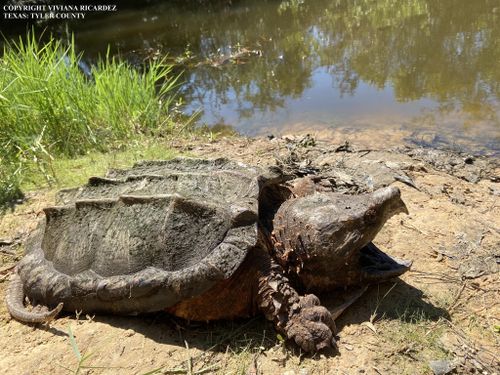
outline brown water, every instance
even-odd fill
[[[105,51],[109,42],[113,50],[136,61],[168,53],[170,57],[182,57],[185,82],[181,89],[188,112],[200,110],[200,122],[220,126],[229,126],[246,135],[276,134],[305,129],[365,129],[369,127],[409,131],[411,141],[438,146],[442,145],[496,153],[500,152],[500,0],[314,0],[260,1],[234,1],[232,6],[196,6],[164,1],[138,8],[120,9],[117,13],[100,18],[88,17],[85,21],[68,25],[76,34],[76,42],[89,58]],[[228,59],[229,55],[248,50],[255,51],[237,60]]]

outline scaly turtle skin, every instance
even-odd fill
[[[277,168],[265,170],[224,159],[206,160],[179,158],[168,161],[141,162],[129,170],[111,170],[105,178],[93,177],[83,188],[60,191],[58,206],[48,207],[38,228],[26,243],[26,255],[19,263],[9,286],[6,301],[10,314],[17,320],[30,323],[44,322],[53,319],[61,310],[121,314],[135,314],[163,310],[183,318],[202,321],[252,316],[260,311],[275,324],[277,330],[296,342],[304,350],[310,352],[334,346],[334,318],[314,294],[300,296],[295,288],[314,292],[350,285],[361,285],[397,276],[408,270],[409,264],[397,262],[377,249],[371,242],[388,218],[406,210],[396,187],[382,188],[370,194],[352,196],[336,193],[320,178],[285,176]],[[43,307],[29,311],[24,305],[24,296]]]

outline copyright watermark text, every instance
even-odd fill
[[[20,5],[10,4],[10,5],[2,5],[3,19],[10,20],[28,20],[65,19],[85,19],[86,15],[90,13],[105,12],[113,12],[117,11],[117,6],[113,4],[87,5],[70,5],[66,4],[62,5],[45,5],[28,4]]]

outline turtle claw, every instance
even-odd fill
[[[317,306],[311,307],[305,309],[301,311],[301,315],[307,320],[315,322],[319,322],[325,324],[335,335],[336,331],[336,327],[335,323],[331,314],[325,307],[321,306]]]
[[[285,329],[287,336],[295,342],[300,348],[306,352],[316,352],[324,349],[335,348],[336,344],[332,330],[325,323],[318,321],[310,320],[301,314],[298,314],[290,319]]]
[[[319,298],[313,294],[309,294],[304,296],[300,297],[299,305],[301,308],[300,314],[308,320],[316,322],[321,322],[327,325],[335,335],[336,332],[335,317],[331,314],[329,310],[323,306],[321,306]]]
[[[312,294],[301,297],[299,303],[300,311],[293,315],[290,319],[285,329],[287,336],[292,339],[306,352],[313,352],[331,348],[336,348],[336,343],[334,337],[336,329],[333,317],[325,307],[320,305],[319,299],[314,295]]]
[[[320,301],[318,297],[316,295],[312,294],[308,294],[304,296],[300,296],[299,305],[302,309],[303,308],[315,306],[320,306]]]

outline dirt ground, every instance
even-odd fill
[[[339,190],[348,192],[370,190],[388,184],[399,186],[410,215],[399,215],[388,222],[375,241],[379,247],[395,257],[413,260],[412,270],[393,282],[373,286],[337,320],[339,353],[325,353],[312,356],[303,355],[280,338],[262,317],[233,322],[191,323],[162,314],[132,317],[66,315],[56,320],[48,327],[24,325],[10,319],[4,304],[0,302],[0,374],[54,374],[77,373],[100,374],[343,374],[500,374],[500,170],[497,159],[476,157],[454,153],[406,147],[392,134],[318,134],[313,137],[298,135],[268,139],[224,138],[211,142],[199,140],[173,142],[179,152],[194,156],[214,157],[227,156],[249,163],[264,165],[281,163],[288,168],[307,168],[313,165],[335,182]],[[22,253],[22,242],[35,226],[41,208],[54,202],[54,191],[29,192],[27,201],[1,217],[0,242],[0,300],[4,298],[10,272]],[[331,308],[337,303],[334,294],[320,296],[324,305]]]

